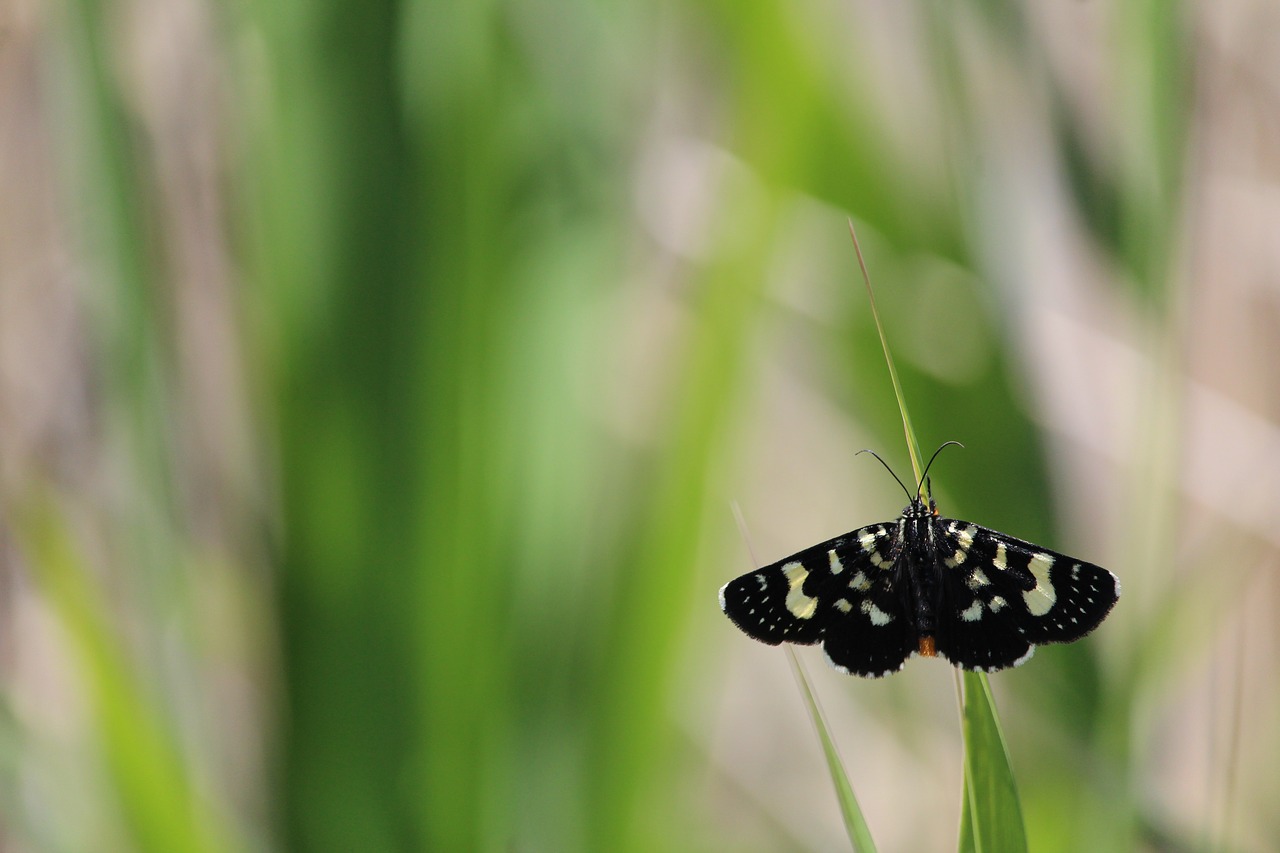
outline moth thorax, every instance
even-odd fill
[[[922,517],[909,517],[905,519],[906,528],[904,534],[907,547],[920,559],[925,559],[932,544],[932,518],[928,516]]]

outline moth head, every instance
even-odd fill
[[[927,505],[923,498],[916,497],[912,501],[902,512],[901,515],[906,518],[924,519],[936,514],[936,506],[931,500]]]

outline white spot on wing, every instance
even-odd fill
[[[852,609],[850,602],[843,598],[836,601],[834,606],[843,613],[849,613]]]
[[[966,583],[971,589],[976,590],[982,587],[990,584],[990,580],[981,569],[977,569],[967,578]]]
[[[851,670],[834,662],[824,646],[823,651],[824,656],[831,667],[842,674],[849,675]]]
[[[849,582],[849,588],[864,592],[870,588],[870,582],[864,572],[858,571]]]
[[[894,617],[890,614],[885,612],[870,600],[864,600],[861,604],[861,609],[863,613],[867,615],[873,625],[878,626],[884,626],[891,622]]]
[[[993,596],[988,605],[992,613],[996,613],[1007,605],[1007,601],[1002,597],[997,595],[998,596]]]
[[[720,606],[723,612],[727,612],[726,607],[725,590],[729,584],[727,583],[719,589],[719,594],[718,594]]]
[[[768,584],[766,576],[762,573],[758,573],[754,575],[756,579],[759,583],[761,591],[767,589]]]
[[[983,603],[979,600],[975,600],[970,606],[960,613],[961,618],[967,622],[975,622],[981,619],[983,608]]]
[[[831,549],[829,552],[829,564],[832,574],[839,574],[843,571],[844,567],[835,549]]]
[[[1006,548],[1003,542],[997,542],[996,554],[993,560],[995,567],[1001,571],[1007,571],[1007,555]]]

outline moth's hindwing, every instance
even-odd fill
[[[720,590],[721,608],[738,627],[753,638],[772,645],[785,641],[802,644],[822,642],[827,659],[840,671],[867,676],[880,676],[899,670],[915,646],[916,640],[894,569],[900,547],[896,524],[874,524],[812,547],[731,581]]]
[[[960,667],[992,671],[1019,664],[1030,657],[1036,644],[1074,641],[1096,628],[1119,598],[1120,588],[1118,578],[1099,566],[1049,550],[981,526],[951,519],[936,519],[935,528],[941,585],[938,619],[937,651]]]

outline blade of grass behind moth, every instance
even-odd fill
[[[806,673],[791,647],[787,646],[785,650],[811,719],[821,744],[852,848],[859,853],[873,853],[875,846],[839,754]],[[739,504],[736,500],[731,502],[731,509],[753,565],[758,567],[760,563],[755,554]]]
[[[838,751],[804,669],[791,647],[787,646],[785,650],[815,729],[820,741],[840,807],[852,849],[861,853],[872,853],[876,849],[867,824],[857,801]]]
[[[873,319],[878,333],[903,423],[905,437],[914,473],[914,481],[919,483],[922,475],[919,446],[912,427],[905,400],[905,396],[897,373],[878,312],[869,275],[852,220],[848,219],[848,223],[851,236],[867,292]]]
[[[1022,810],[1003,735],[996,713],[988,679],[984,673],[965,671],[963,677],[962,729],[965,748],[962,815],[958,848],[962,853],[989,853],[993,851],[1017,853],[1028,849]]]

